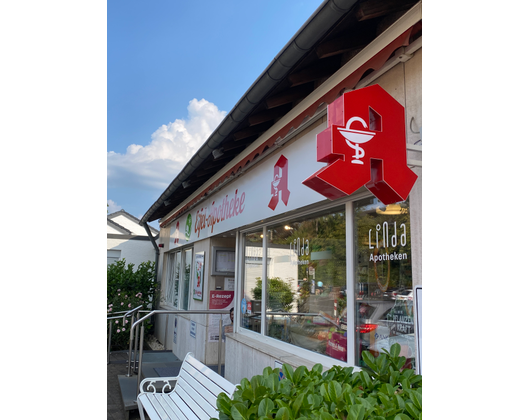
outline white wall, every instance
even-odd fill
[[[147,240],[123,239],[117,239],[107,238],[107,250],[121,250],[121,259],[125,258],[127,264],[132,263],[134,264],[134,268],[136,269],[140,263],[150,261],[155,261],[155,251],[151,241]]]

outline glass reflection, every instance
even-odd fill
[[[361,352],[367,350],[376,356],[384,349],[389,349],[393,343],[399,343],[401,347],[401,355],[407,357],[407,367],[414,367],[415,350],[412,293],[413,287],[412,276],[409,205],[407,201],[386,206],[375,198],[358,201],[355,206],[355,215],[357,260],[355,289],[356,333],[359,346],[356,350],[356,364],[362,365]]]

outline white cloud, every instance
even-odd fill
[[[122,209],[123,208],[112,200],[111,199],[107,199],[107,203],[108,207],[107,206],[108,214],[111,214],[118,211]]]
[[[107,181],[108,187],[128,187],[154,189],[165,189],[219,124],[226,115],[226,111],[221,111],[212,103],[204,99],[199,100],[194,99],[189,102],[188,109],[188,116],[186,120],[177,119],[173,122],[158,128],[151,136],[151,142],[145,146],[133,144],[129,145],[125,154],[116,153],[112,151],[107,153]]]

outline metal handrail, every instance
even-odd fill
[[[141,311],[142,305],[141,305],[133,309],[126,311],[121,311],[112,313],[113,316],[107,316],[107,320],[109,321],[109,335],[108,339],[107,360],[107,364],[110,364],[110,354],[112,334],[112,320],[119,319],[123,319],[123,324],[125,327],[127,318],[132,317],[134,323],[135,314],[142,312],[148,312],[147,310]],[[131,353],[129,350],[129,358],[130,360]],[[136,354],[136,347],[135,352]]]
[[[154,315],[159,315],[164,314],[168,315],[175,314],[190,314],[188,315],[204,314],[208,315],[213,314],[229,314],[230,310],[195,310],[191,311],[187,310],[153,310],[143,317],[139,319],[131,325],[131,341],[132,343],[133,332],[133,328],[137,328],[141,323],[140,336],[139,363],[138,368],[137,394],[139,392],[141,379],[143,353],[144,331],[144,321]],[[219,322],[218,369],[218,373],[221,374],[221,362],[222,322],[222,317]],[[130,358],[129,360],[129,373],[130,371]]]
[[[135,335],[133,331],[133,326],[135,318],[135,315],[138,315],[143,305],[141,305],[127,312],[123,317],[123,325],[125,325],[125,321],[127,316],[131,316],[132,318],[131,327],[131,331],[129,347],[128,362],[128,371],[127,376],[130,377],[131,375],[131,358],[133,357],[132,348],[133,340],[134,342],[134,358],[135,370],[137,369],[137,365],[136,354],[138,346],[138,329],[137,327]],[[148,311],[143,311],[146,312]]]

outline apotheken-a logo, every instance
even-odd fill
[[[378,85],[374,85],[346,93],[328,106],[328,127],[317,135],[317,161],[329,164],[318,171],[301,183],[332,200],[350,195],[365,185],[384,205],[406,200],[417,178],[416,174],[407,166],[405,120],[404,107]]]
[[[274,211],[279,201],[281,195],[281,199],[286,206],[289,200],[290,192],[288,189],[288,160],[282,155],[275,164],[274,168],[274,172],[273,179],[271,183],[271,191],[272,197],[269,203],[268,207]]]

